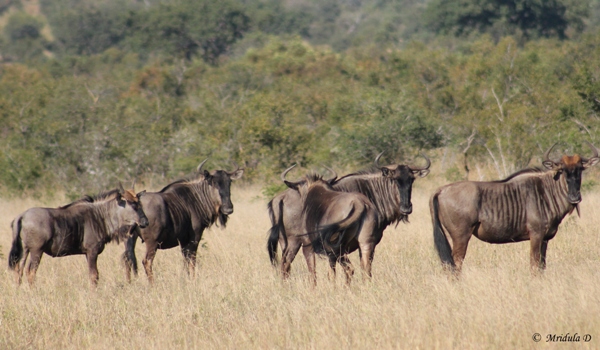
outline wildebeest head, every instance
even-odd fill
[[[288,172],[294,168],[298,164],[295,164],[285,170],[281,175],[281,179],[288,187],[295,190],[299,192],[301,196],[305,195],[311,187],[318,186],[323,186],[328,189],[332,190],[331,186],[337,179],[337,174],[331,168],[325,167],[335,175],[329,179],[324,179],[320,176],[315,174],[309,175],[298,181],[294,182],[286,180],[285,178]]]
[[[570,203],[575,205],[581,202],[581,192],[580,192],[582,177],[582,172],[586,169],[595,165],[600,161],[598,154],[598,150],[590,143],[586,142],[593,151],[593,156],[590,158],[585,158],[576,154],[572,156],[567,155],[563,155],[559,162],[549,159],[549,154],[556,144],[556,143],[547,150],[544,156],[543,165],[548,169],[556,171],[555,181],[561,178],[559,177],[564,174],[568,190],[567,198]]]
[[[409,215],[412,211],[411,195],[413,183],[416,177],[425,177],[429,172],[429,168],[431,164],[429,158],[422,154],[421,154],[425,159],[427,163],[424,167],[417,167],[400,164],[385,166],[379,166],[379,160],[384,152],[381,152],[375,159],[375,166],[382,171],[382,176],[388,178],[394,182],[398,188],[400,196],[400,210],[403,215]]]
[[[242,177],[244,169],[240,169],[236,164],[236,170],[229,172],[222,170],[215,170],[210,172],[206,170],[202,171],[202,167],[207,160],[206,158],[197,168],[197,172],[203,175],[208,184],[214,189],[215,197],[218,197],[220,203],[219,208],[216,208],[220,214],[229,215],[233,213],[233,205],[230,196],[230,188],[232,180],[236,180]]]
[[[140,200],[141,196],[145,194],[145,190],[136,194],[133,189],[125,190],[120,183],[119,189],[117,193],[116,199],[118,207],[118,214],[119,224],[122,226],[131,226],[136,224],[143,228],[148,227],[149,222],[143,210],[142,204]]]

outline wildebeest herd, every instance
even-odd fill
[[[233,210],[230,194],[231,181],[240,178],[245,170],[238,168],[230,172],[222,170],[203,170],[206,159],[197,167],[195,176],[170,183],[158,192],[139,192],[121,187],[95,196],[87,196],[59,208],[30,208],[12,221],[13,241],[8,260],[9,268],[15,271],[17,282],[21,282],[24,270],[31,285],[43,253],[56,257],[85,253],[88,264],[91,283],[95,286],[98,281],[97,258],[109,241],[126,241],[123,259],[128,282],[132,271],[137,274],[137,262],[134,250],[138,236],[146,245],[146,254],[142,262],[150,284],[154,280],[152,265],[157,249],[167,249],[180,246],[188,273],[194,274],[197,250],[204,230],[217,222],[224,227]],[[411,196],[413,183],[416,178],[428,176],[431,161],[423,154],[426,164],[420,167],[402,164],[380,165],[381,152],[375,159],[373,168],[339,177],[330,169],[333,176],[327,180],[318,174],[307,174],[297,181],[286,180],[287,175],[296,165],[282,171],[281,177],[288,189],[274,197],[267,205],[272,226],[268,233],[267,247],[271,263],[278,268],[284,280],[289,276],[291,264],[301,247],[311,276],[311,282],[316,285],[315,254],[328,257],[331,278],[335,277],[337,263],[341,266],[349,283],[355,270],[347,256],[358,249],[362,271],[369,277],[376,247],[388,225],[407,222],[412,210]],[[565,216],[580,208],[582,172],[600,161],[597,148],[588,143],[593,154],[591,158],[563,155],[558,161],[548,158],[554,145],[544,154],[543,168],[523,169],[502,180],[487,182],[463,181],[445,185],[435,191],[430,200],[434,245],[444,267],[458,277],[471,235],[490,243],[505,243],[529,240],[531,244],[530,263],[534,271],[545,269],[547,244],[556,235],[559,225]],[[280,262],[277,258],[277,245],[282,249]]]

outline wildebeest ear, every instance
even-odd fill
[[[283,182],[290,188],[296,190],[298,190],[299,183],[295,182],[291,182],[286,180],[286,181]]]
[[[417,170],[413,171],[413,174],[417,176],[422,178],[423,177],[427,176],[430,172],[430,170],[428,169],[424,169],[422,170]]]
[[[209,180],[211,177],[210,173],[206,170],[204,170],[203,174],[206,180]]]
[[[145,194],[146,192],[146,190],[144,190],[138,193],[137,194],[136,196],[139,198]]]
[[[244,173],[244,169],[239,169],[234,172],[233,173],[230,177],[231,180],[236,180],[242,177],[243,173]]]
[[[542,163],[544,167],[550,170],[553,170],[557,168],[558,166],[559,165],[550,160],[546,160]]]
[[[126,201],[123,197],[121,193],[117,193],[116,198],[117,204],[122,207],[125,207],[126,205]]]
[[[592,157],[594,158],[590,158],[587,162],[583,163],[584,168],[588,168],[597,165],[600,160],[600,158],[596,157]]]

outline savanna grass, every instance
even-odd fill
[[[42,258],[35,286],[15,286],[12,270],[0,269],[0,348],[125,349],[208,348],[217,349],[272,348],[334,348],[372,349],[376,348],[473,349],[536,348],[545,344],[547,334],[591,334],[592,341],[559,345],[561,347],[600,348],[600,241],[600,192],[585,193],[581,208],[581,218],[572,215],[564,220],[548,249],[548,268],[542,276],[532,276],[529,267],[529,242],[493,246],[472,238],[467,255],[461,280],[452,282],[443,271],[433,247],[428,201],[435,184],[425,180],[416,183],[413,193],[414,210],[409,223],[388,228],[376,251],[371,282],[361,278],[357,252],[350,257],[357,270],[351,286],[345,287],[340,273],[335,283],[328,282],[326,259],[317,259],[318,287],[311,288],[305,263],[301,252],[294,261],[290,281],[283,282],[270,265],[266,248],[266,236],[269,226],[265,199],[260,197],[260,189],[234,186],[232,196],[235,209],[226,229],[214,228],[206,231],[199,252],[199,265],[194,279],[190,280],[184,271],[179,248],[158,252],[155,261],[155,285],[150,287],[143,272],[130,284],[126,283],[120,260],[124,245],[109,244],[99,259],[100,283],[96,290],[90,289],[85,257]],[[10,221],[23,210],[36,205],[58,205],[62,203],[41,203],[31,200],[0,201],[0,241],[6,261],[11,242]],[[139,242],[136,251],[139,261],[143,258],[145,248]],[[533,333],[541,333],[541,343],[532,340]]]

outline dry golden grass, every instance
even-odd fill
[[[317,261],[319,284],[315,290],[309,286],[304,258],[299,254],[292,266],[292,279],[283,283],[270,266],[265,247],[269,224],[264,199],[259,199],[259,189],[234,187],[232,191],[235,210],[226,229],[212,228],[205,233],[195,280],[190,280],[184,272],[179,248],[158,252],[155,264],[156,285],[149,287],[144,272],[130,284],[126,283],[120,261],[123,245],[109,244],[99,259],[100,283],[97,290],[90,290],[85,257],[42,258],[35,287],[15,286],[12,272],[5,267],[0,274],[0,348],[128,349],[133,348],[163,349],[184,348],[240,349],[251,348],[411,348],[435,349],[494,348],[502,349],[546,347],[545,336],[549,333],[592,334],[590,343],[559,344],[559,347],[600,348],[600,208],[600,193],[586,193],[582,205],[582,217],[571,216],[564,221],[557,236],[549,243],[547,272],[538,278],[529,272],[529,243],[492,245],[473,239],[467,253],[462,280],[451,282],[442,271],[433,246],[428,201],[429,195],[439,182],[433,178],[417,182],[413,200],[415,209],[410,223],[387,229],[375,255],[372,281],[363,280],[359,268],[351,286],[345,288],[341,274],[335,284],[328,282],[326,260]],[[11,242],[9,223],[19,212],[36,205],[57,205],[61,202],[42,203],[31,200],[0,201],[0,236],[5,266]],[[536,332],[544,336],[541,343],[534,343],[531,336]],[[139,243],[136,254],[141,262],[145,248]],[[356,252],[351,261],[359,267]]]

